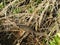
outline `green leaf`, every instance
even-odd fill
[[[54,37],[55,40],[57,44],[59,43],[60,39],[60,37],[58,35]]]
[[[50,41],[50,45],[60,45],[60,38],[57,34],[53,39],[53,40]]]
[[[0,5],[0,9],[4,8],[3,7],[3,2],[1,2]]]
[[[52,41],[51,40],[50,45],[54,45],[56,44]]]
[[[21,12],[21,9],[20,8],[16,8],[12,10],[13,13],[17,13]]]

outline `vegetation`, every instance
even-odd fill
[[[60,45],[60,1],[58,0],[53,0],[55,1],[51,0],[0,0],[0,45]]]
[[[59,38],[60,33],[58,36],[57,33],[51,41],[50,40],[50,45],[60,45],[60,36]]]

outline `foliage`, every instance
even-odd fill
[[[4,7],[3,4],[3,2],[1,2],[0,5],[0,10]]]
[[[0,39],[1,45],[44,45],[42,44],[46,45],[50,44],[51,45],[59,45],[60,43],[60,37],[57,35],[56,34],[60,29],[60,13],[58,12],[59,8],[58,7],[59,3],[58,2],[60,1],[56,0],[52,1],[54,0],[1,0],[3,1],[0,0],[1,1],[0,4],[0,34],[1,38]],[[54,36],[54,38],[49,38],[53,36]],[[10,43],[7,43],[8,42]],[[17,43],[19,44],[16,44]]]
[[[57,35],[55,35],[53,39],[53,40],[50,41],[50,45],[60,45],[60,37]],[[59,33],[59,35],[60,35],[60,34]]]
[[[12,9],[12,12],[15,14],[21,12],[21,8],[14,8],[16,9]]]

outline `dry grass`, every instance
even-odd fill
[[[49,45],[50,38],[51,39],[53,38],[51,37],[55,37],[54,36],[58,31],[59,33],[60,27],[60,16],[59,9],[60,11],[59,7],[60,3],[59,5],[59,0],[53,0],[55,1],[51,0],[44,0],[40,2],[39,1],[41,0],[11,0],[13,1],[4,0],[7,2],[0,1],[4,3],[8,2],[9,3],[5,4],[5,8],[4,6],[0,12],[0,31],[1,35],[0,33],[1,37],[0,35],[1,39],[0,37],[1,45]],[[5,36],[2,36],[3,35]],[[10,39],[12,40],[9,40]]]

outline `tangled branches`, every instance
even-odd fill
[[[17,44],[20,45],[25,45],[23,44],[30,45],[35,45],[35,42],[33,41],[36,41],[36,45],[48,45],[49,44],[49,40],[52,39],[52,38],[59,30],[58,20],[57,22],[58,18],[57,20],[58,16],[58,13],[57,13],[59,9],[59,5],[58,7],[59,3],[59,1],[57,0],[52,1],[54,0],[42,0],[44,1],[40,0],[42,1],[38,0],[16,0],[10,1],[6,0],[4,3],[6,3],[6,1],[9,2],[3,6],[5,6],[0,12],[0,29],[1,37],[0,41],[3,40],[2,37],[3,37],[2,34],[5,36],[4,38],[5,38],[7,34],[8,34],[9,39],[6,38],[5,41],[6,39],[9,40],[11,38],[12,40],[12,42],[9,43],[12,43],[13,42],[14,43],[10,45],[17,45]],[[12,37],[15,39],[12,39],[11,36],[11,35],[14,35]],[[1,42],[2,44],[3,45],[3,42]],[[5,45],[9,45],[10,44],[7,44]],[[32,41],[30,41],[31,38]],[[1,2],[2,4],[2,1]],[[43,41],[44,40],[46,41]]]

